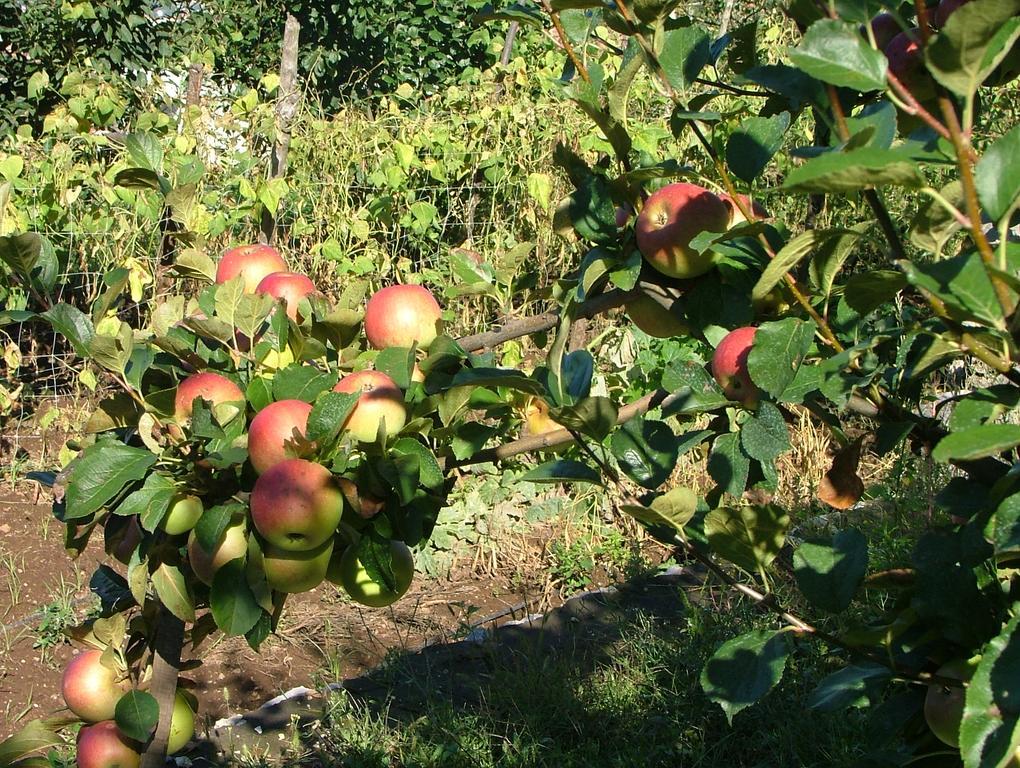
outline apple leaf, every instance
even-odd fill
[[[442,470],[435,455],[428,446],[411,437],[404,437],[397,440],[391,449],[395,453],[416,456],[418,460],[419,474],[419,481],[422,487],[432,490],[436,490],[442,488],[445,482]]]
[[[789,433],[781,412],[778,407],[766,401],[760,404],[758,409],[742,426],[740,433],[742,447],[748,456],[762,463],[770,462],[790,449]]]
[[[848,707],[858,708],[867,706],[873,696],[877,696],[891,678],[891,672],[886,666],[866,662],[842,668],[826,676],[809,695],[807,701],[808,708],[822,712],[830,712],[842,710]]]
[[[1020,12],[1020,0],[973,0],[954,10],[943,29],[926,46],[924,53],[928,69],[938,82],[962,97],[967,97],[974,93],[981,84],[1009,52],[1013,45],[1020,37]]]
[[[259,605],[247,581],[244,561],[239,558],[227,563],[215,572],[210,593],[210,607],[217,625],[228,635],[243,635],[252,629],[258,621],[263,611]]]
[[[321,393],[315,400],[307,421],[306,430],[306,436],[309,441],[317,443],[321,448],[332,444],[339,435],[348,416],[359,400],[360,393],[344,393],[328,391]]]
[[[791,650],[785,631],[756,630],[727,641],[716,651],[703,668],[700,678],[701,686],[709,698],[720,705],[730,723],[735,714],[758,701],[780,682]]]
[[[122,695],[117,702],[115,709],[115,719],[118,729],[128,738],[141,743],[147,742],[157,725],[159,718],[159,704],[152,695],[144,691],[132,690]]]
[[[705,30],[697,26],[681,26],[665,32],[661,51],[658,57],[661,66],[673,88],[682,91],[690,87],[711,59],[710,37]]]
[[[841,20],[824,19],[814,22],[804,36],[800,45],[789,52],[790,60],[805,73],[823,82],[864,92],[885,90],[888,62],[883,53],[872,48],[858,30],[857,26]]]
[[[357,545],[357,558],[372,581],[391,592],[397,592],[397,580],[393,568],[393,553],[391,541],[372,529],[368,535],[363,535]]]
[[[112,440],[102,440],[85,449],[75,461],[69,473],[65,501],[64,520],[83,518],[95,513],[115,497],[127,484],[143,478],[156,461],[157,457],[145,449],[128,446]]]
[[[322,372],[313,366],[294,363],[277,372],[273,380],[273,394],[275,400],[295,399],[310,403],[314,403],[317,397],[323,392],[331,388],[336,382],[336,377],[327,373]]]
[[[727,141],[725,152],[727,164],[736,176],[749,184],[763,172],[774,155],[782,147],[785,135],[790,125],[791,117],[789,111],[768,117],[753,117],[745,119],[730,135]]]
[[[757,329],[747,362],[748,372],[754,384],[777,400],[781,398],[785,389],[792,383],[812,344],[815,331],[814,323],[796,318],[788,318],[763,324]]]
[[[551,408],[550,415],[553,420],[595,440],[601,441],[611,432],[616,425],[618,417],[618,410],[616,406],[609,398],[602,396],[593,396],[582,399],[573,405]]]
[[[993,220],[997,222],[1006,216],[1020,204],[1020,125],[1017,125],[992,144],[985,152],[977,164],[975,170],[975,181],[982,206]]]
[[[611,439],[611,450],[621,469],[633,480],[644,487],[653,490],[662,485],[669,477],[675,468],[678,458],[676,437],[671,428],[663,422],[636,417],[625,422],[620,429],[614,432]]]
[[[835,534],[830,543],[803,542],[794,552],[794,573],[799,589],[813,605],[830,612],[839,613],[847,608],[865,576],[868,560],[868,542],[864,535],[853,528]]]
[[[161,563],[157,569],[151,574],[151,581],[161,602],[176,617],[185,622],[193,622],[195,618],[195,605],[182,572],[177,566]]]
[[[544,463],[526,473],[519,478],[519,482],[526,482],[552,484],[567,483],[588,483],[598,485],[602,484],[601,474],[596,470],[579,461],[560,459]]]
[[[744,492],[750,470],[750,459],[742,448],[738,434],[728,433],[717,437],[713,444],[707,467],[708,473],[722,491],[739,497]]]
[[[134,515],[139,515],[139,520],[144,530],[151,532],[157,528],[162,520],[176,491],[176,484],[169,478],[154,472],[146,477],[142,487],[128,494],[120,504],[113,510],[114,514],[125,516]]]
[[[968,461],[998,455],[1020,444],[1020,426],[1012,424],[986,424],[949,434],[938,443],[931,455],[936,461],[945,463],[954,460]]]
[[[199,546],[209,555],[213,554],[216,548],[223,538],[224,532],[235,515],[239,515],[245,513],[245,506],[237,502],[230,502],[214,506],[205,510],[196,525],[194,531]]]
[[[940,299],[945,305],[945,310],[952,319],[960,321],[976,320],[986,325],[1005,329],[1005,320],[993,284],[977,251],[930,263],[899,262],[910,284]]]
[[[649,506],[643,506],[628,504],[620,506],[623,511],[645,525],[669,528],[679,531],[694,517],[698,506],[698,496],[693,490],[683,487],[677,487],[654,499]]]
[[[864,147],[845,152],[830,152],[810,160],[789,172],[783,185],[784,189],[801,193],[844,193],[890,185],[896,185],[911,188],[921,187],[925,183],[915,161],[906,151],[873,147]]]
[[[782,549],[791,521],[789,516],[784,510],[772,505],[721,507],[709,512],[705,519],[705,532],[713,552],[749,573],[758,573],[769,565]]]
[[[965,768],[982,768],[1001,765],[1016,752],[1020,738],[1020,636],[1017,629],[1020,624],[1020,616],[1014,616],[1003,628],[999,635],[986,644],[982,651],[981,659],[967,688],[963,719],[960,729],[960,749]]]
[[[7,766],[22,766],[22,758],[33,753],[64,745],[64,741],[58,733],[44,720],[33,720],[8,737],[0,741],[0,765]],[[45,760],[46,765],[51,764]]]

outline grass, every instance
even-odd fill
[[[684,620],[662,620],[635,613],[619,619],[618,640],[603,648],[568,642],[558,650],[528,652],[495,660],[469,701],[453,701],[437,693],[426,693],[424,704],[409,714],[393,704],[377,707],[358,704],[344,695],[331,699],[325,719],[305,742],[304,754],[291,757],[287,764],[365,768],[388,766],[502,768],[533,766],[775,766],[854,765],[859,760],[866,719],[859,713],[820,714],[804,709],[804,696],[826,671],[822,658],[808,654],[790,665],[785,680],[757,707],[740,712],[729,726],[720,708],[705,697],[697,680],[702,664],[724,638],[757,624],[772,626],[752,609],[742,605],[723,619],[712,609],[691,604]]]

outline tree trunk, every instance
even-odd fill
[[[176,694],[184,632],[184,623],[164,607],[161,607],[154,645],[153,670],[150,692],[159,704],[159,719],[155,734],[141,759],[141,768],[162,768],[165,762],[172,715]]]
[[[279,84],[280,97],[276,109],[276,131],[277,137],[270,160],[270,179],[283,178],[286,174],[288,153],[291,136],[291,123],[297,111],[300,98],[300,93],[296,85],[298,60],[300,25],[296,18],[288,14],[285,26]],[[273,243],[276,233],[276,212],[263,209],[261,221],[261,233],[260,238],[262,242]]]

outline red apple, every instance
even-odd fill
[[[431,293],[425,287],[414,285],[395,285],[381,289],[370,298],[366,306],[364,322],[364,330],[370,345],[377,349],[392,347],[409,347],[416,343],[426,349],[441,331],[441,308]]]
[[[719,197],[726,205],[730,213],[729,227],[731,228],[748,221],[732,197],[728,194],[724,194]],[[758,202],[753,200],[748,196],[742,194],[738,196],[741,202],[751,213],[754,221],[767,219],[771,216],[766,209]]]
[[[68,707],[75,715],[89,722],[97,722],[113,718],[117,700],[131,687],[128,679],[122,678],[118,671],[101,663],[103,652],[92,648],[74,656],[68,664],[63,674],[61,686],[63,696]]]
[[[658,338],[669,338],[689,335],[689,327],[686,322],[650,296],[643,294],[627,303],[626,308],[627,315],[638,328],[649,335]]]
[[[224,252],[217,267],[216,284],[224,283],[238,276],[242,276],[245,293],[254,293],[261,280],[271,273],[287,271],[287,265],[278,251],[270,245],[255,244],[231,248]]]
[[[726,230],[730,219],[729,208],[717,195],[697,185],[681,182],[664,186],[649,197],[637,219],[635,230],[638,248],[650,266],[669,277],[692,278],[711,270],[713,257],[711,253],[699,254],[688,246],[692,238],[705,231],[722,232]]]
[[[344,426],[358,441],[371,442],[375,441],[381,425],[387,438],[397,434],[406,424],[406,409],[402,392],[390,377],[380,372],[366,370],[347,375],[334,387],[334,391],[348,393],[361,393],[357,403],[345,422]]]
[[[759,392],[748,374],[747,360],[757,329],[753,327],[743,327],[732,331],[724,337],[715,350],[711,363],[712,374],[722,388],[725,395],[730,399],[739,402],[748,407],[753,407],[757,402]]]
[[[313,406],[300,400],[283,400],[270,404],[257,413],[250,423],[248,439],[248,450],[251,463],[257,473],[261,474],[277,463],[292,458],[302,458],[307,452],[309,445],[304,437],[308,418]]]
[[[315,286],[311,280],[303,274],[287,272],[274,272],[263,278],[256,287],[256,292],[266,294],[285,301],[287,316],[299,324],[304,318],[299,316],[298,310],[300,301],[304,298],[316,292]]]
[[[264,539],[279,549],[290,551],[305,551],[315,549],[331,538],[341,519],[343,508],[343,496],[330,471],[321,465],[301,459],[287,459],[273,466],[260,475],[254,485],[250,499],[251,517],[255,527]]]
[[[228,562],[246,556],[248,549],[247,535],[243,517],[229,523],[212,553],[206,552],[198,541],[193,531],[189,537],[187,549],[189,563],[197,578],[204,583],[211,586],[215,572]]]
[[[874,36],[877,49],[881,51],[885,49],[891,40],[899,34],[902,30],[895,18],[887,12],[883,12],[872,18],[869,23]],[[861,30],[861,34],[867,38],[867,30],[862,26]]]
[[[112,719],[81,728],[77,736],[76,761],[78,768],[137,768],[140,764],[140,754],[135,743],[129,740],[121,733]]]
[[[298,593],[308,591],[319,585],[325,579],[333,550],[334,538],[331,534],[327,541],[313,549],[304,551],[290,551],[267,545],[264,551],[264,568],[268,584],[275,590],[286,593]]]
[[[192,414],[193,403],[196,398],[200,398],[210,403],[214,406],[231,402],[242,402],[246,399],[239,387],[231,380],[219,374],[210,372],[204,372],[191,375],[182,381],[178,386],[175,398],[175,418],[179,420],[190,418]]]
[[[919,101],[932,97],[935,92],[935,82],[925,67],[923,52],[920,43],[920,31],[916,28],[906,32],[901,32],[889,42],[884,51],[888,61],[889,70]]]
[[[111,515],[104,525],[104,548],[106,553],[124,565],[128,564],[133,553],[140,543],[142,536],[142,529],[135,514],[127,518]]]
[[[934,20],[934,26],[939,29],[945,26],[950,16],[963,5],[967,4],[971,0],[942,0],[939,5],[935,13]]]
[[[615,210],[615,220],[617,229],[623,229],[627,224],[629,222],[633,212],[632,207],[624,205],[622,206],[618,206]]]

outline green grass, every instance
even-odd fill
[[[306,754],[288,764],[373,768],[387,766],[499,768],[541,766],[598,768],[602,766],[850,766],[859,761],[865,717],[858,713],[819,714],[805,709],[807,693],[826,672],[823,660],[809,651],[790,663],[785,680],[759,706],[740,712],[729,726],[720,708],[705,697],[697,680],[702,666],[721,641],[756,623],[772,626],[745,606],[724,614],[691,604],[684,620],[667,620],[629,613],[616,627],[621,638],[604,647],[567,642],[554,651],[524,652],[492,661],[491,674],[480,676],[475,694],[458,703],[430,689],[427,680],[418,679],[425,701],[412,708],[391,705],[375,712],[342,696],[335,697]]]

